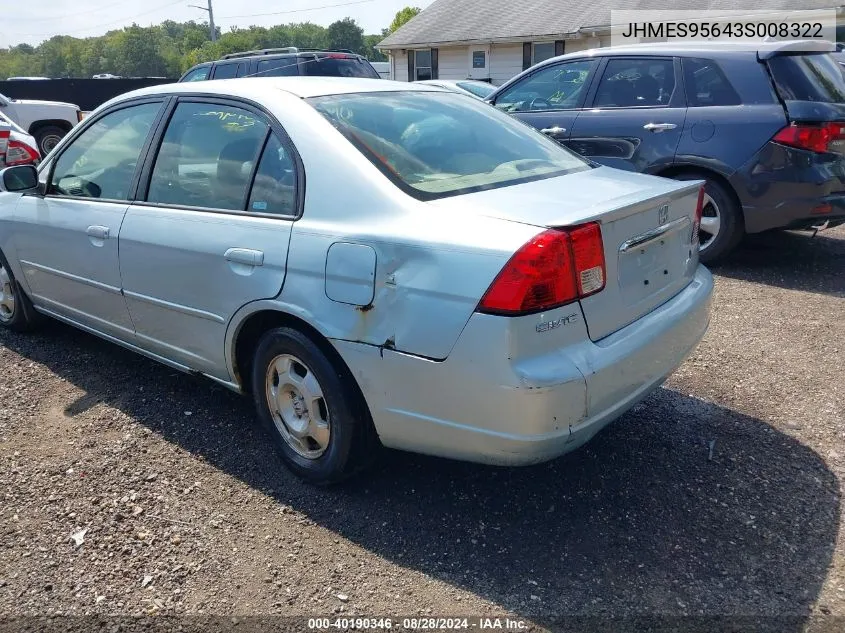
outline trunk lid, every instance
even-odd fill
[[[601,226],[606,268],[605,289],[580,301],[591,339],[597,341],[638,319],[674,296],[691,282],[698,264],[698,251],[691,241],[699,188],[699,183],[681,182],[602,167],[596,169],[504,188],[438,200],[430,204],[462,211],[470,210],[487,216],[543,227],[565,227],[595,221]]]

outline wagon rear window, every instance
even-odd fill
[[[419,199],[430,199],[511,185],[591,168],[584,160],[522,123],[482,102],[451,94],[407,91],[351,94],[314,98],[309,102],[373,163],[399,186]]]

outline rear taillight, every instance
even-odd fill
[[[694,244],[698,243],[701,221],[703,214],[705,191],[704,186],[701,186],[699,190],[695,212],[695,218],[693,226],[691,242]]]
[[[566,229],[549,229],[538,235],[523,246],[514,254],[490,286],[478,306],[478,311],[486,313],[512,316],[546,310],[566,304],[598,292],[604,288],[606,274],[603,245],[600,227],[596,222]]]
[[[8,144],[8,148],[6,158],[6,162],[7,166],[11,166],[25,164],[32,164],[40,160],[40,154],[36,149],[24,143],[12,139]]]
[[[831,122],[830,123],[812,124],[794,123],[780,130],[773,138],[774,142],[818,153],[834,153],[845,154],[845,123]]]
[[[7,148],[10,136],[10,130],[8,126],[0,125],[0,163],[5,163]]]

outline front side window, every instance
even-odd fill
[[[256,76],[263,77],[272,77],[295,76],[299,75],[299,66],[296,56],[278,58],[267,60],[258,61]]]
[[[616,108],[650,106],[667,106],[674,91],[675,85],[674,62],[672,58],[656,59],[623,59],[613,58],[608,61],[604,74],[598,87],[593,107],[602,108]]]
[[[506,186],[565,174],[591,168],[582,159],[533,129],[480,101],[455,94],[436,92],[378,92],[313,98],[308,101],[378,168],[404,191],[420,199],[431,199]]]
[[[684,73],[688,105],[694,107],[739,105],[741,101],[738,95],[716,62],[708,59],[684,58],[682,62]]]
[[[174,112],[166,131],[154,165],[147,197],[147,202],[173,205],[231,210],[244,210],[247,193],[254,167],[267,135],[268,125],[251,111],[232,106],[201,103],[180,103]]]
[[[117,200],[127,200],[141,151],[161,106],[157,101],[124,108],[105,115],[86,128],[61,154],[56,161],[49,188],[50,194]]]
[[[583,97],[588,85],[588,80],[597,65],[597,60],[591,59],[551,65],[532,73],[502,93],[496,100],[496,107],[507,112],[518,112],[569,109],[576,108]]]
[[[425,49],[415,51],[415,78],[417,81],[430,80],[432,79],[432,58],[430,49]]]
[[[203,81],[207,79],[211,68],[210,66],[203,66],[195,69],[189,72],[181,81],[186,82]]]

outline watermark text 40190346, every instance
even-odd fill
[[[734,10],[695,11],[683,10],[611,10],[611,45],[616,46],[650,42],[711,41],[727,43],[757,45],[761,42],[794,41],[798,40],[805,41],[808,50],[817,50],[820,42],[831,42],[831,51],[836,38],[837,11],[833,9],[801,10],[785,12]]]

